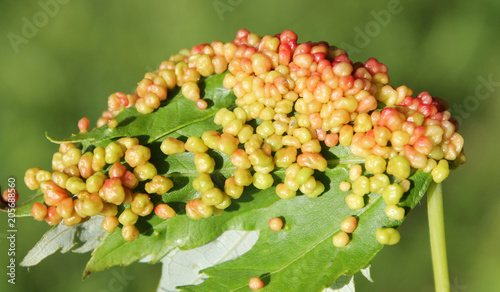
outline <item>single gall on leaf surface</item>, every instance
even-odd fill
[[[108,98],[108,107],[92,130],[88,129],[89,120],[82,118],[77,125],[81,132],[66,139],[48,138],[61,146],[54,155],[50,172],[36,167],[26,171],[25,182],[31,190],[42,190],[34,198],[18,207],[18,216],[31,215],[56,227],[44,236],[43,242],[55,242],[48,252],[39,243],[23,262],[26,266],[34,265],[62,246],[67,251],[76,244],[71,234],[67,243],[53,240],[62,225],[67,235],[98,214],[107,236],[77,238],[93,250],[83,276],[117,265],[127,265],[140,260],[154,263],[173,256],[180,251],[204,246],[228,231],[258,231],[258,239],[247,253],[238,252],[231,261],[223,256],[208,262],[196,281],[183,283],[176,288],[185,291],[234,291],[256,289],[268,291],[321,291],[366,267],[384,245],[396,244],[401,239],[397,229],[411,210],[418,204],[432,181],[439,183],[448,176],[450,169],[464,163],[463,138],[456,131],[458,125],[452,117],[445,101],[423,92],[413,97],[413,90],[405,86],[390,86],[387,67],[372,57],[364,63],[351,61],[344,50],[324,43],[298,43],[296,34],[287,30],[278,35],[261,37],[240,29],[232,42],[203,44],[181,51],[162,63],[157,71],[146,74],[133,94],[115,93]],[[173,273],[167,273],[160,289],[171,290],[173,285],[166,280]],[[227,254],[240,243],[236,242],[228,249]]]

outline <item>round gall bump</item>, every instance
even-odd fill
[[[128,226],[123,226],[122,231],[122,236],[124,240],[129,242],[133,241],[138,238],[140,234],[138,230],[135,226],[136,225],[126,225]]]
[[[344,247],[350,242],[350,238],[348,234],[346,232],[342,231],[333,236],[332,241],[333,245],[337,247]]]
[[[345,199],[346,203],[350,209],[357,210],[363,208],[365,204],[364,202],[364,198],[361,196],[352,193],[348,195],[347,195]]]
[[[388,205],[387,207],[386,205],[385,212],[386,216],[394,220],[401,220],[404,218],[405,212],[404,208],[400,207],[396,205]]]
[[[249,288],[253,290],[258,290],[264,287],[264,283],[263,282],[260,278],[256,277],[254,277],[249,279]]]
[[[448,176],[450,171],[448,161],[444,160],[440,160],[438,164],[433,168],[431,172],[433,179],[436,183],[440,183],[445,180]]]
[[[346,192],[350,190],[351,188],[351,183],[346,181],[342,181],[339,185],[339,189],[344,192]]]
[[[284,224],[283,223],[282,219],[278,217],[276,217],[269,220],[268,223],[269,226],[272,231],[278,231],[282,229]]]
[[[356,217],[352,216],[348,216],[340,223],[341,230],[347,233],[351,233],[356,229],[357,225],[357,221]]]
[[[400,234],[396,229],[392,228],[378,228],[376,231],[376,238],[379,243],[385,245],[393,245],[397,244],[400,240]]]
[[[78,121],[78,127],[80,132],[87,132],[89,125],[89,121],[85,116]]]

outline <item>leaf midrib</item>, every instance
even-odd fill
[[[213,117],[216,114],[214,113],[210,115],[196,120],[192,120],[188,123],[182,125],[172,129],[168,131],[149,140],[148,143],[151,143],[171,133],[186,127],[195,123],[203,121]]]
[[[331,159],[327,160],[327,165],[332,167],[332,169],[340,165],[357,164],[364,163],[365,159],[361,158],[352,157],[354,158],[340,159]],[[163,176],[171,178],[170,177],[174,178],[179,177],[195,177],[199,175],[198,171],[195,170],[191,171],[187,171],[183,172],[181,171],[177,171],[173,173],[168,174],[168,173]],[[215,169],[212,173],[222,173],[220,174],[229,173],[235,173],[233,172],[239,168],[233,166],[231,167],[223,167],[219,169]],[[286,168],[278,168],[271,172],[274,174],[281,174],[285,172]]]

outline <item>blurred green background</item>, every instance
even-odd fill
[[[231,41],[239,28],[246,28],[261,35],[275,34],[289,28],[297,33],[301,42],[324,40],[348,50],[353,60],[365,62],[371,56],[388,65],[392,86],[407,85],[417,92],[428,90],[432,95],[447,98],[462,121],[460,132],[464,137],[468,163],[456,171],[444,182],[446,226],[451,287],[452,291],[500,291],[500,248],[500,199],[495,181],[498,174],[498,151],[500,114],[500,58],[499,51],[500,5],[499,1],[422,1],[400,0],[346,1],[244,1],[240,0],[180,1],[71,1],[67,0],[11,1],[1,0],[0,8],[0,184],[5,190],[9,176],[16,178],[22,202],[32,193],[22,184],[24,171],[33,165],[49,169],[52,154],[58,147],[45,139],[44,132],[56,137],[64,137],[77,132],[77,120],[85,115],[94,123],[105,108],[108,94],[118,91],[131,92],[145,72],[153,70],[164,60],[181,49],[212,40]],[[89,254],[55,254],[28,270],[17,266],[15,286],[7,283],[8,243],[6,236],[7,215],[2,213],[0,219],[0,291],[155,291],[160,275],[161,265],[135,264],[127,268],[118,267],[95,274],[82,282],[80,278]],[[372,263],[373,284],[361,277],[356,278],[358,291],[433,291],[433,284],[425,199],[401,227],[402,239],[398,245],[384,248]],[[17,220],[16,259],[18,263],[49,227],[26,217]],[[131,276],[124,281],[113,281],[117,274]]]

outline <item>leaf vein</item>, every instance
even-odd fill
[[[340,228],[335,229],[335,230],[314,243],[311,247],[307,249],[300,255],[293,260],[286,264],[281,268],[274,271],[269,272],[269,275],[266,277],[270,277],[274,274],[278,273],[291,265],[308,254],[311,251],[326,240],[332,236],[340,230]],[[376,202],[381,198],[381,195],[377,195],[374,199],[357,213],[356,216],[360,216],[367,210]],[[243,288],[247,287],[249,285],[243,285],[241,286],[229,291],[236,291]]]

